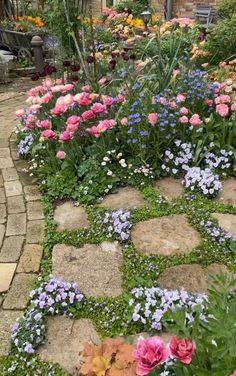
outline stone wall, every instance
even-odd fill
[[[193,12],[197,5],[207,6],[211,6],[215,7],[220,0],[173,0],[173,17],[177,16],[177,15],[181,17],[193,17]],[[159,11],[163,10],[164,4],[165,1],[161,0],[150,0],[150,5],[158,11]]]

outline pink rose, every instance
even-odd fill
[[[95,103],[94,103],[91,108],[92,111],[96,114],[100,113],[104,113],[106,111],[106,107],[101,103],[97,103],[99,102]]]
[[[188,123],[188,117],[187,116],[183,116],[179,118],[180,123],[184,124]]]
[[[56,155],[56,158],[61,160],[65,159],[66,155],[67,154],[63,151],[58,151]]]
[[[91,128],[87,128],[86,131],[91,135],[97,138],[101,135],[100,134],[98,127],[97,129],[97,126],[92,126]]]
[[[49,92],[50,93],[46,93],[43,97],[42,95],[40,102],[41,100],[41,103],[49,103],[53,96],[53,94]]]
[[[148,116],[148,122],[153,126],[157,123],[158,119],[158,117],[156,113],[150,113]]]
[[[20,109],[15,112],[16,117],[21,117],[25,114],[25,110],[24,109]]]
[[[177,106],[175,101],[169,101],[169,105],[171,108],[175,108]]]
[[[179,359],[181,363],[188,364],[190,364],[192,360],[192,356],[195,350],[194,344],[189,340],[187,338],[183,339],[179,339],[175,336],[171,337],[170,348],[171,353],[175,358]]]
[[[64,85],[63,91],[65,92],[69,92],[69,91],[73,90],[74,86],[74,85],[70,83],[71,84],[68,84]]]
[[[51,87],[51,91],[54,93],[58,92],[62,92],[64,88],[64,85],[60,85],[62,84]]]
[[[59,139],[60,141],[65,142],[70,141],[73,137],[73,136],[69,131],[65,130],[61,135],[60,133]]]
[[[208,106],[212,106],[213,104],[213,100],[209,99],[206,99],[204,103]]]
[[[37,124],[38,128],[44,129],[47,130],[45,129],[50,129],[51,125],[50,121],[48,120],[41,120],[43,121],[39,121]]]
[[[94,112],[91,110],[87,110],[89,111],[86,111],[82,113],[82,118],[84,122],[85,120],[85,122],[90,120],[94,118],[96,116]]]
[[[66,128],[66,131],[72,133],[76,132],[78,129],[78,123],[72,124],[73,123],[69,124],[68,124]]]
[[[153,370],[158,366],[164,363],[170,355],[170,351],[168,347],[166,347],[163,341],[160,337],[156,336],[147,339],[143,339],[139,340],[137,344],[136,349],[133,353],[133,357],[134,357],[137,363],[137,367],[136,369],[137,375],[142,376],[149,374]]]
[[[231,106],[231,110],[234,111],[236,111],[236,102],[234,102]]]
[[[222,117],[226,117],[228,115],[229,111],[229,106],[225,104],[221,103],[222,104],[218,104],[216,107],[216,113],[217,113]]]
[[[196,126],[200,125],[202,122],[198,114],[194,114],[194,116],[193,114],[189,121],[191,125]]]
[[[72,95],[70,94],[66,94],[68,95],[64,96],[64,102],[65,106],[72,106],[74,102],[74,99]]]
[[[41,137],[44,139],[51,139],[55,138],[55,134],[56,136],[55,132],[50,129],[46,129],[48,130],[44,130],[41,134]]]
[[[53,85],[53,83],[51,79],[45,79],[43,82],[43,83],[47,88],[51,88]]]
[[[120,122],[122,126],[123,125],[128,125],[128,119],[129,118],[126,117],[122,118]]]
[[[65,112],[66,112],[67,108],[65,105],[59,105],[55,107],[51,110],[51,114],[55,117],[56,117]]]
[[[69,117],[66,122],[67,125],[72,124],[76,124],[78,125],[80,121],[80,117],[75,115],[73,115]]]
[[[180,113],[183,115],[187,115],[189,111],[188,110],[186,107],[181,107],[180,109]]]

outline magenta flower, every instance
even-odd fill
[[[160,337],[157,336],[146,339],[142,339],[138,341],[136,349],[133,353],[133,355],[137,363],[136,371],[138,376],[143,376],[147,375],[158,366],[164,363],[168,358],[170,354],[170,351],[168,347],[166,347],[163,341]]]
[[[175,358],[179,359],[181,363],[186,364],[190,364],[192,360],[192,356],[195,350],[194,343],[187,339],[188,338],[183,339],[179,339],[175,336],[171,337],[170,348],[171,353]]]

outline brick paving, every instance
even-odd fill
[[[43,249],[41,244],[43,240],[43,213],[40,193],[37,187],[33,185],[31,179],[22,171],[26,165],[25,161],[19,161],[15,141],[15,135],[13,131],[17,123],[14,113],[16,109],[21,108],[24,104],[26,96],[21,94],[16,93],[14,97],[6,100],[0,100],[0,355],[5,353],[8,347],[10,330],[11,326],[15,321],[23,312],[29,301],[29,293],[39,270]]]

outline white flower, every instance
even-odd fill
[[[107,161],[106,162],[110,161],[109,157],[105,156],[103,159],[103,161]]]
[[[102,166],[106,166],[106,162],[102,162],[101,164]]]
[[[112,176],[113,174],[114,173],[110,170],[108,170],[107,174],[108,176]]]

